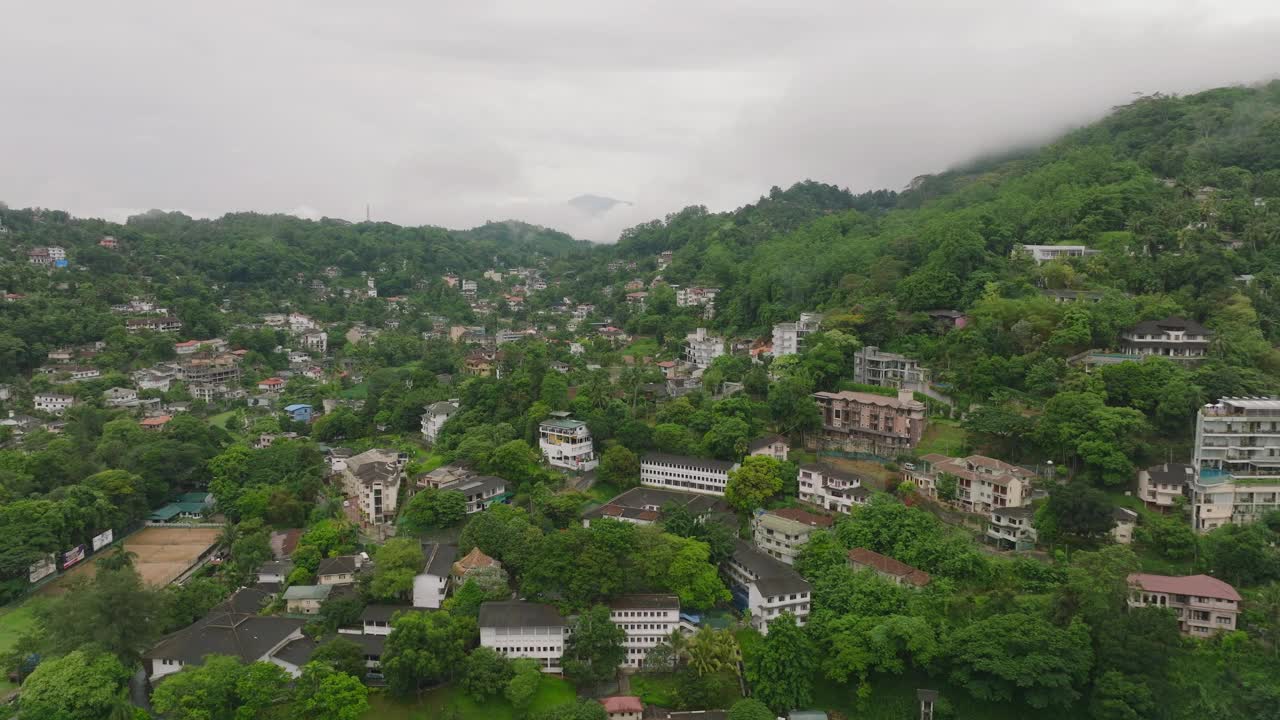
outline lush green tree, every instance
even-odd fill
[[[741,418],[729,416],[717,419],[705,433],[702,440],[702,444],[707,453],[721,459],[731,459],[745,454],[751,434],[751,426]]]
[[[1113,506],[1104,493],[1081,482],[1071,482],[1051,487],[1049,500],[1037,510],[1034,523],[1041,539],[1048,542],[1060,542],[1075,546],[1087,546],[1095,544],[1107,536],[1115,525]]]
[[[949,661],[951,681],[980,700],[1024,703],[1037,710],[1053,706],[1068,707],[1079,698],[1093,662],[1088,629],[1080,622],[1065,628],[1056,627],[1040,617],[1021,613],[1010,613],[981,619],[957,630],[947,639],[944,652]]]
[[[331,665],[320,662],[311,662],[304,666],[295,691],[291,717],[313,720],[358,720],[369,710],[368,689],[361,681],[349,674],[334,669]]]
[[[468,617],[445,613],[405,612],[395,618],[382,660],[383,671],[392,692],[402,696],[419,693],[425,688],[444,680],[453,678],[462,667],[468,645],[473,641],[477,631],[475,621]]]
[[[358,678],[363,678],[367,671],[364,649],[360,645],[337,635],[321,643],[311,656],[311,662],[315,662],[327,664],[336,671]]]
[[[623,489],[635,486],[639,483],[639,459],[634,453],[622,445],[614,445],[605,450],[601,457],[598,475],[602,481],[610,483]]]
[[[736,702],[729,710],[728,716],[730,720],[776,720],[776,715],[762,702],[753,698],[746,698]]]
[[[390,540],[376,551],[374,558],[374,575],[369,587],[370,596],[380,600],[393,600],[404,596],[412,591],[415,576],[422,571],[425,562],[421,544],[416,538],[398,537]]]
[[[609,607],[602,605],[596,605],[580,614],[573,627],[573,631],[566,641],[562,662],[566,676],[580,686],[594,686],[614,677],[618,667],[624,660],[626,651],[623,645],[625,631],[611,621]]]
[[[416,533],[448,527],[460,522],[466,515],[466,498],[461,492],[454,490],[443,490],[429,488],[416,493],[402,510],[400,516],[400,523],[405,530]]]
[[[781,465],[775,458],[764,456],[751,456],[744,459],[740,467],[729,472],[728,483],[725,490],[725,499],[739,511],[746,513],[762,507],[768,499],[782,490]]]
[[[41,662],[24,682],[19,705],[22,717],[39,718],[53,720],[98,720],[109,717],[118,704],[130,673],[114,656],[103,654],[94,655],[84,650],[74,650],[66,655]]]
[[[504,696],[512,705],[519,717],[526,713],[536,694],[539,686],[542,682],[542,674],[538,661],[526,658],[513,660],[512,665],[512,675],[503,691]]]
[[[99,569],[91,579],[73,583],[68,592],[38,606],[35,611],[43,651],[48,654],[65,654],[77,649],[94,648],[111,654],[130,665],[137,662],[157,637],[162,611],[159,594],[145,586],[131,565],[112,570]]]
[[[511,662],[504,656],[490,648],[481,647],[473,650],[466,658],[463,669],[462,686],[471,697],[482,703],[503,693],[514,674]]]
[[[825,628],[822,643],[828,651],[823,655],[822,666],[827,676],[842,683],[847,682],[850,676],[857,676],[859,680],[858,694],[862,699],[870,696],[869,676],[873,672],[903,673],[909,664],[923,668],[934,660],[940,650],[940,643],[931,620],[925,617],[908,615],[870,616],[845,615],[833,621]]]
[[[769,622],[769,631],[760,647],[746,658],[746,675],[755,691],[755,697],[779,713],[808,706],[811,700],[814,675],[817,669],[817,658],[811,642],[790,613],[784,613]]]
[[[1229,524],[1213,530],[1204,537],[1204,546],[1206,558],[1214,575],[1236,585],[1254,585],[1280,578],[1280,555],[1274,548],[1275,536],[1260,523],[1244,525]]]

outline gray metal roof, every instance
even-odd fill
[[[484,627],[566,627],[567,622],[555,607],[547,604],[518,601],[483,602],[479,611],[479,626]]]

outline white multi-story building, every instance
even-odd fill
[[[426,408],[426,412],[421,416],[421,431],[425,440],[430,443],[434,443],[446,421],[460,409],[459,400],[453,399],[446,401],[436,402]]]
[[[706,308],[705,316],[709,318],[714,311],[715,299],[719,292],[719,288],[693,287],[676,287],[676,302],[678,307],[687,307],[700,306]]]
[[[1034,511],[1030,506],[1014,506],[991,509],[986,535],[987,539],[1001,549],[1017,549],[1022,550],[1034,548],[1038,535],[1033,525]]]
[[[1145,321],[1123,332],[1121,338],[1121,352],[1137,356],[1161,356],[1172,360],[1193,362],[1203,359],[1207,354],[1213,333],[1199,323],[1178,317],[1171,317],[1161,320]]]
[[[1228,397],[1201,408],[1197,415],[1192,464],[1198,475],[1192,487],[1193,524],[1197,530],[1205,532],[1226,524],[1253,522],[1268,513],[1280,509],[1280,430],[1280,398],[1236,398]]]
[[[647,594],[622,596],[610,603],[611,621],[627,633],[623,643],[627,653],[621,667],[625,669],[638,669],[642,666],[650,650],[657,645],[667,641],[680,625],[680,600],[676,595]]]
[[[923,390],[927,385],[927,374],[917,360],[895,353],[884,352],[875,346],[865,346],[855,353],[854,381],[863,384],[914,390]]]
[[[300,313],[292,312],[287,317],[287,322],[291,332],[299,333],[312,330],[317,327],[317,323],[310,317]]]
[[[714,359],[725,354],[725,343],[722,337],[710,335],[705,328],[698,328],[686,337],[685,359],[690,363],[700,368],[708,368]]]
[[[1081,245],[1024,245],[1020,244],[1015,246],[1012,254],[1016,256],[1020,252],[1030,255],[1033,261],[1039,264],[1050,261],[1062,260],[1075,257],[1086,257],[1100,254],[1100,251]]]
[[[555,417],[541,422],[539,430],[540,437],[539,444],[541,450],[549,465],[577,471],[588,471],[594,469],[598,464],[589,427],[585,422],[568,418],[566,413],[553,413]]]
[[[950,475],[956,479],[956,505],[970,512],[985,513],[998,508],[1023,506],[1031,501],[1033,473],[1023,468],[989,457],[978,455],[956,458],[930,452],[904,470],[904,478],[914,483],[922,493],[930,497],[939,497],[937,487],[940,475]]]
[[[822,317],[816,313],[802,313],[798,322],[785,322],[774,325],[772,335],[772,356],[777,357],[798,354],[803,348],[805,337],[820,329]]]
[[[399,492],[408,458],[406,454],[393,449],[372,449],[346,459],[341,468],[340,473],[343,489],[347,496],[355,499],[362,525],[367,526],[393,522],[396,514]]]
[[[47,412],[56,415],[61,415],[70,407],[75,404],[75,397],[56,393],[45,392],[35,394],[33,398],[34,406],[36,410]]]
[[[301,339],[302,346],[307,350],[322,353],[327,352],[327,333],[323,331],[317,331],[304,334]]]
[[[1175,507],[1178,498],[1189,498],[1196,479],[1196,469],[1189,464],[1165,463],[1141,470],[1138,474],[1138,496],[1149,508],[1167,511]]]
[[[439,609],[449,592],[452,564],[458,555],[456,546],[425,542],[422,546],[424,561],[423,566],[413,579],[413,606],[419,608]]]
[[[466,514],[473,514],[484,510],[494,503],[503,501],[508,497],[506,489],[506,481],[502,478],[491,476],[470,476],[439,485],[440,490],[453,490],[463,494],[466,502],[465,509]]]
[[[728,579],[735,605],[745,612],[749,612],[751,625],[762,634],[768,634],[768,625],[785,613],[793,614],[798,625],[804,625],[809,614],[811,586],[792,567],[760,551],[741,539],[736,539],[734,554],[724,563],[723,570]]]
[[[729,473],[739,467],[737,463],[711,459],[705,459],[651,452],[641,457],[640,474],[641,483],[648,486],[697,493],[716,495],[723,495],[727,485]]]
[[[569,625],[554,606],[523,601],[482,602],[479,612],[480,646],[492,649],[509,658],[528,658],[538,661],[544,673],[562,673],[561,661]]]
[[[857,475],[818,464],[807,464],[800,467],[798,475],[798,495],[800,500],[816,505],[827,510],[849,514],[855,505],[866,505],[871,495],[871,491],[862,486],[862,479]]]
[[[753,540],[756,547],[767,554],[789,565],[793,565],[800,549],[808,540],[814,530],[828,528],[833,525],[833,518],[825,515],[819,515],[795,508],[782,508],[775,510],[757,512],[752,519]]]

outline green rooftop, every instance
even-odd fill
[[[545,419],[541,424],[545,427],[567,430],[574,430],[586,426],[585,422],[576,420],[561,418]]]
[[[286,601],[295,600],[318,600],[323,601],[329,596],[333,589],[333,585],[296,585],[288,587],[283,596]]]

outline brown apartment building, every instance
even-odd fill
[[[855,452],[864,452],[889,457],[910,451],[919,442],[926,424],[925,405],[913,399],[911,391],[900,391],[896,397],[860,392],[815,392],[814,397],[822,412],[825,443],[827,448]]]

